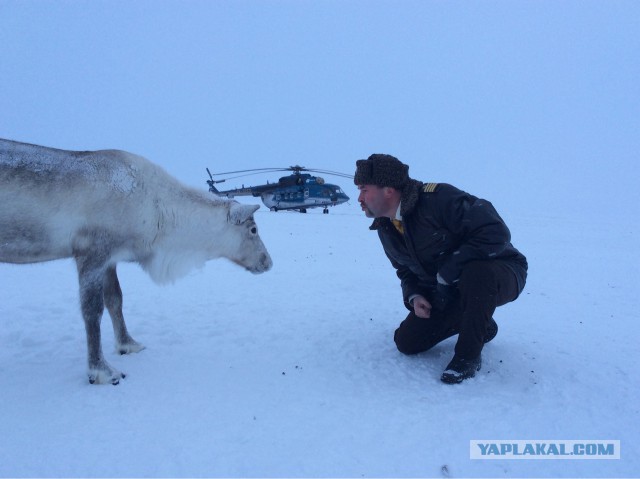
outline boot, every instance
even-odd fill
[[[477,371],[481,370],[481,355],[474,359],[464,359],[454,355],[454,357],[448,365],[441,377],[441,381],[448,384],[454,384],[459,383],[466,379],[474,377]]]

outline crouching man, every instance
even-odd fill
[[[442,382],[453,384],[474,376],[481,367],[481,353],[484,345],[495,337],[498,327],[492,316],[497,307],[515,300],[524,288],[528,267],[526,259],[511,243],[509,230],[490,202],[476,197],[447,184],[424,183],[411,179],[408,174],[409,167],[391,155],[373,154],[367,160],[357,160],[354,181],[360,191],[358,200],[367,217],[375,218],[370,228],[377,231],[385,252],[400,278],[404,304],[411,311],[395,332],[395,344],[403,354],[416,354],[425,351],[447,338],[458,335],[454,356],[441,377]]]

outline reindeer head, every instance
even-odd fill
[[[229,203],[229,209],[227,219],[234,240],[229,257],[230,260],[251,272],[257,274],[268,271],[272,266],[272,261],[269,254],[258,233],[257,227],[252,213],[259,209],[259,205],[242,205],[234,201]]]

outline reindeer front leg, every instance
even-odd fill
[[[86,329],[88,353],[88,374],[90,383],[105,384],[110,383],[116,386],[125,375],[111,367],[104,358],[101,345],[100,321],[104,310],[103,289],[107,265],[103,259],[89,254],[81,256],[76,256],[76,262],[79,276],[81,309]]]
[[[123,297],[116,270],[116,266],[114,265],[106,268],[103,294],[105,305],[109,312],[112,321],[116,343],[116,351],[121,354],[137,353],[146,347],[136,341],[129,335],[124,319],[122,310],[123,302]]]

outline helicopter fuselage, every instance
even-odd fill
[[[249,196],[260,197],[264,204],[273,211],[284,210],[298,210],[305,213],[308,208],[323,207],[326,214],[328,207],[338,205],[346,202],[350,199],[339,186],[325,183],[322,178],[304,174],[295,174],[283,177],[276,183],[247,187],[238,188],[224,191],[216,191],[216,193],[230,197],[239,196]]]

